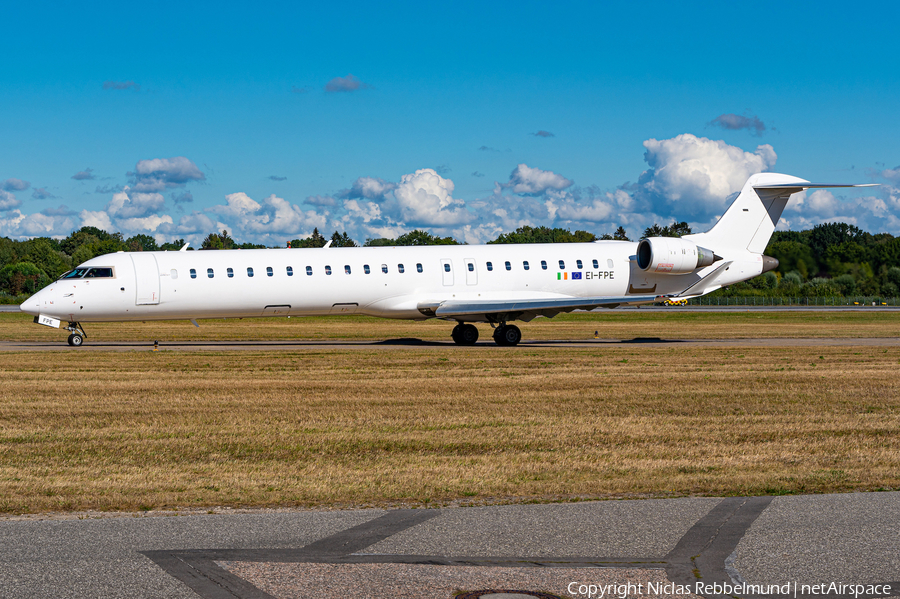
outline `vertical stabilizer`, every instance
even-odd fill
[[[715,225],[707,233],[685,236],[698,243],[703,243],[717,251],[721,248],[745,249],[755,253],[762,253],[772,235],[790,196],[806,188],[810,182],[799,178],[775,173],[760,173],[750,177],[738,196]]]

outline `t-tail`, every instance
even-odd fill
[[[700,246],[709,248],[717,254],[725,254],[731,251],[748,251],[754,254],[763,254],[791,195],[812,188],[864,187],[874,185],[832,184],[814,183],[792,176],[774,173],[759,173],[749,178],[738,196],[715,225],[708,232],[684,236]],[[766,257],[763,272],[776,268],[779,262],[773,258]]]

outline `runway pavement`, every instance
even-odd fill
[[[777,593],[731,592],[724,585],[790,585],[792,597],[900,596],[900,492],[884,492],[786,497],[681,498],[459,508],[328,511],[282,511],[233,514],[158,515],[151,513],[105,517],[0,519],[0,598],[164,597],[168,598],[407,597],[452,598],[454,591],[518,590],[520,599],[548,593],[576,598],[601,595],[599,588],[627,590],[630,597],[681,596],[700,590],[702,596],[784,596]],[[805,584],[864,585],[830,593],[801,592]]]
[[[351,341],[343,340],[247,341],[230,341],[162,342],[155,346],[153,342],[124,342],[86,341],[80,348],[73,348],[67,345],[64,339],[52,342],[42,341],[0,341],[0,351],[112,351],[116,352],[145,351],[280,351],[308,349],[364,350],[376,347],[387,350],[415,349],[424,347],[451,348],[456,347],[452,341],[421,340],[414,338]],[[640,337],[628,339],[542,340],[522,340],[518,348],[581,348],[630,345],[657,347],[808,347],[836,346],[841,347],[900,347],[900,338],[892,337],[860,338],[847,337],[833,338],[736,338],[700,339],[649,338]],[[492,340],[484,340],[470,347],[497,350],[497,346]]]

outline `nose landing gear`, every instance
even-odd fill
[[[68,337],[67,341],[70,346],[75,347],[81,347],[84,341],[87,336],[81,324],[77,322],[69,322],[66,328],[71,333]]]

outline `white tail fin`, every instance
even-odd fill
[[[861,187],[873,185],[817,184],[792,176],[774,173],[760,173],[750,177],[738,196],[720,219],[708,232],[684,236],[698,244],[718,252],[726,248],[747,250],[754,253],[762,254],[768,243],[791,195],[810,188],[849,187]]]

